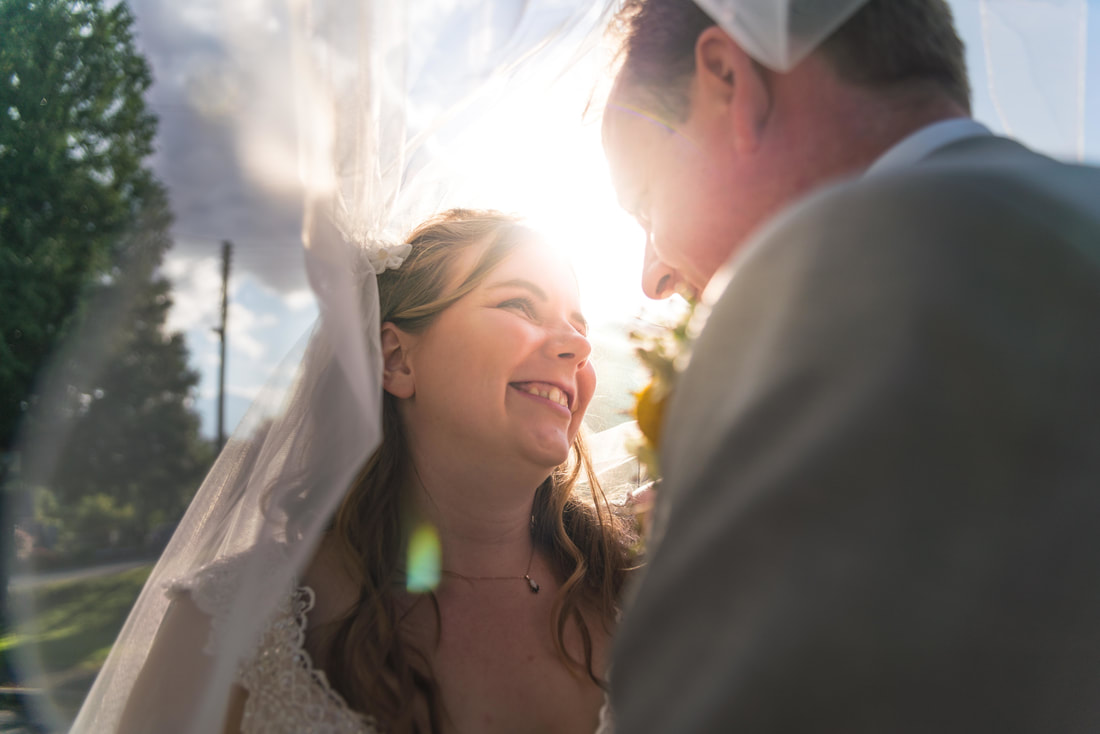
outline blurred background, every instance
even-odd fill
[[[302,269],[300,237],[302,203],[287,9],[284,0],[129,0],[0,0],[0,421],[0,479],[5,499],[0,538],[7,564],[0,643],[0,731],[47,731],[72,717],[151,567],[224,440],[287,352],[307,334],[318,313]],[[666,306],[645,303],[639,288],[643,233],[617,206],[600,146],[598,102],[604,92],[611,52],[596,44],[549,84],[509,90],[506,102],[471,129],[447,159],[468,180],[469,203],[523,214],[572,257],[594,341],[599,387],[587,424],[595,432],[623,423],[646,372],[633,360],[629,330],[669,318]],[[1100,162],[1100,50],[1100,0],[951,0],[968,51],[977,119],[1062,158]],[[477,13],[478,3],[442,0],[439,11]]]

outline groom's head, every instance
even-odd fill
[[[667,297],[681,284],[698,291],[756,228],[791,202],[827,182],[858,173],[907,134],[932,121],[969,114],[969,92],[963,50],[945,0],[869,0],[788,71],[778,72],[756,59],[691,0],[628,0],[617,21],[622,40],[621,66],[604,115],[603,139],[620,202],[647,230],[643,288],[649,297]],[[830,3],[853,5],[846,0],[812,0],[812,11],[800,11],[797,3],[811,0],[792,0],[791,15],[813,15]],[[750,0],[723,0],[729,8]]]

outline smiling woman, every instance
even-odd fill
[[[379,716],[388,729],[401,730],[411,721],[429,730],[466,729],[521,731],[537,721],[555,731],[595,729],[607,641],[626,561],[621,531],[594,481],[587,502],[574,495],[573,484],[586,459],[577,435],[595,383],[573,272],[533,232],[512,219],[491,213],[453,212],[418,228],[408,240],[414,248],[404,266],[380,275],[385,439],[340,511],[320,555],[307,574],[330,598],[318,598],[319,621],[306,638],[337,688],[356,709]],[[444,574],[431,603],[393,590],[402,573],[401,539],[384,529],[413,526],[412,516],[438,529]],[[374,615],[340,609],[338,600],[360,598],[368,588],[393,616],[382,626]],[[524,577],[550,593],[524,601]],[[347,575],[349,567],[366,570],[356,584]],[[394,675],[378,677],[379,667]]]

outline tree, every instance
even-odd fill
[[[169,284],[156,273],[170,242],[171,215],[164,190],[143,163],[151,150],[156,124],[142,96],[151,84],[150,69],[134,45],[132,16],[124,2],[105,8],[105,0],[0,0],[0,224],[0,458],[13,456],[17,430],[22,437],[20,482],[7,487],[8,494],[18,495],[24,512],[33,504],[43,507],[75,547],[92,545],[99,530],[109,527],[114,540],[137,541],[152,524],[178,517],[212,458],[209,446],[200,439],[190,397],[198,378],[189,368],[182,336],[165,334],[165,317],[171,304]],[[28,502],[32,491],[49,496],[45,502]],[[10,534],[10,524],[0,530],[5,541]]]
[[[19,423],[33,399],[36,377],[65,334],[90,284],[109,272],[122,239],[151,199],[161,194],[143,161],[151,151],[156,124],[142,97],[152,81],[148,66],[134,46],[132,17],[124,2],[105,9],[103,0],[0,0],[0,231],[0,457],[11,452]]]
[[[38,434],[66,435],[46,480],[56,506],[53,518],[60,526],[62,543],[70,550],[139,545],[156,525],[179,519],[213,459],[213,446],[199,436],[199,417],[192,408],[192,396],[199,375],[188,366],[188,353],[181,333],[166,333],[165,320],[171,307],[170,284],[156,273],[161,255],[170,243],[166,233],[171,218],[164,198],[150,196],[141,225],[122,243],[118,264],[91,290],[85,307],[73,327],[78,339],[60,353],[61,360],[48,381],[65,386],[54,401],[40,405],[33,420]],[[58,427],[42,430],[48,420]]]
[[[130,327],[116,334],[105,368],[86,393],[77,389],[69,393],[72,429],[54,467],[50,488],[59,502],[59,514],[70,548],[140,545],[151,528],[179,519],[210,464],[213,446],[199,438],[199,418],[191,406],[191,395],[199,376],[187,366],[187,351],[181,334],[164,334],[164,320],[171,303],[168,283],[160,277],[146,281],[123,321]]]
[[[13,536],[10,495],[29,488],[27,460],[18,485],[9,480],[17,433],[38,396],[40,384],[51,383],[53,399],[37,407],[34,421],[48,428],[66,425],[59,419],[70,417],[72,444],[53,437],[30,443],[52,463],[71,472],[81,465],[80,438],[95,438],[94,421],[112,405],[129,404],[135,415],[146,415],[159,429],[137,439],[126,408],[116,419],[136,445],[149,441],[163,454],[181,452],[163,466],[181,471],[180,482],[188,482],[195,456],[203,457],[194,416],[188,413],[186,394],[194,383],[179,336],[162,338],[163,317],[169,303],[166,283],[152,276],[169,244],[166,235],[169,216],[164,193],[143,162],[151,151],[156,123],[143,98],[152,81],[148,65],[135,48],[132,17],[124,1],[106,8],[103,0],[0,0],[0,491],[0,633],[7,627],[5,594],[8,547]],[[113,483],[109,494],[86,453],[83,461],[92,495],[62,480],[62,496],[81,496],[77,503],[54,503],[69,527],[103,509],[155,516],[149,501],[133,501],[134,483]],[[119,360],[134,367],[126,354],[147,351],[145,370],[163,372],[164,382],[138,380],[143,369],[130,369],[129,378],[147,390],[144,400],[122,389],[90,387],[101,374],[111,385],[122,385],[127,378],[102,368]],[[159,511],[165,513],[178,506],[182,484],[168,484]],[[105,352],[81,351],[98,332],[114,348]],[[71,345],[72,324],[83,323],[84,338]],[[16,678],[0,655],[0,682]],[[92,441],[84,441],[85,452],[106,450]],[[175,444],[163,435],[176,430]],[[63,358],[56,353],[69,340]],[[85,308],[90,296],[97,307]],[[132,330],[125,319],[134,316]]]

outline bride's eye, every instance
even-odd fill
[[[534,304],[531,299],[524,297],[511,298],[499,304],[497,308],[502,308],[518,310],[530,318],[535,318],[536,312]]]

